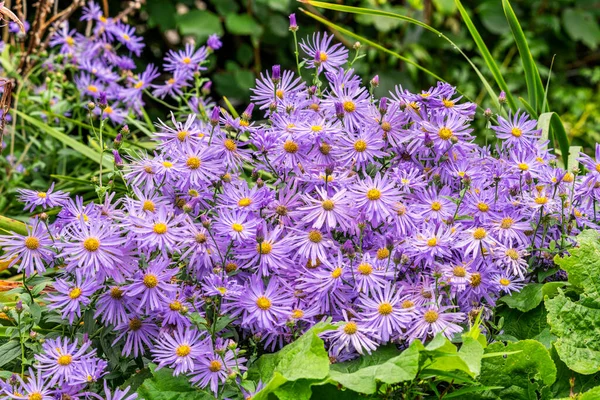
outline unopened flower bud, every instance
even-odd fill
[[[290,20],[289,30],[293,32],[296,32],[299,28],[297,24],[296,19],[295,13],[293,13],[289,15],[289,22]]]
[[[262,188],[263,187],[265,183],[263,179],[259,177],[256,181],[257,186],[258,188]]]
[[[121,129],[120,133],[125,137],[130,133],[130,129],[129,129],[128,125],[124,125]]]
[[[356,41],[353,45],[353,49],[355,50],[359,50],[362,46],[362,44],[358,41]]]
[[[206,96],[206,95],[210,94],[212,86],[212,82],[210,80],[203,85],[201,89],[202,93],[202,94]]]
[[[382,114],[384,114],[387,112],[388,106],[388,98],[386,97],[382,97],[380,100],[379,105],[379,109]]]
[[[380,76],[376,75],[371,79],[370,83],[372,87],[377,88],[379,85],[379,77]]]
[[[489,120],[493,115],[493,114],[490,108],[487,108],[484,112],[484,117]]]
[[[219,119],[220,111],[218,106],[215,106],[212,110],[210,118],[210,123],[213,127],[219,124]]]
[[[49,217],[47,213],[43,212],[40,214],[39,215],[39,219],[42,221],[47,221]]]
[[[263,242],[265,238],[264,226],[261,224],[257,226],[256,231],[256,240],[259,244]]]
[[[99,96],[98,105],[101,110],[105,110],[106,109],[108,105],[107,96],[106,92],[100,92]]]
[[[202,217],[201,215],[201,220],[202,226],[206,229],[210,228],[211,222],[204,214]]]
[[[351,259],[355,257],[356,254],[354,246],[351,240],[347,240],[342,246],[342,252],[347,255]]]
[[[506,93],[503,91],[501,91],[498,97],[498,102],[499,100],[500,104],[505,104],[507,102]]]
[[[93,111],[95,109],[96,105],[94,102],[89,102],[87,105],[87,107],[89,111]]]
[[[15,311],[20,314],[23,310],[23,304],[21,300],[18,300],[15,306]]]
[[[241,117],[242,120],[248,121],[251,119],[253,110],[254,108],[254,103],[250,103],[242,114]]]
[[[118,151],[116,150],[112,150],[114,158],[115,166],[120,169],[121,168],[123,167],[123,161]]]
[[[336,102],[334,105],[335,109],[335,113],[338,119],[343,119],[345,114],[343,104],[340,102]]]
[[[276,84],[280,82],[281,78],[281,66],[279,65],[274,65],[272,68],[272,82]]]

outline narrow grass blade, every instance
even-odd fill
[[[544,94],[543,86],[539,72],[531,54],[527,41],[519,22],[510,4],[509,0],[502,0],[503,9],[519,51],[523,65],[528,95],[529,104],[536,110],[536,118],[538,112],[543,112],[542,105]]]
[[[556,55],[553,55],[549,71],[549,73],[544,92],[544,96],[542,106],[542,112],[548,112],[549,108],[547,100],[549,89],[549,87],[554,61]]]
[[[467,28],[471,34],[482,56],[500,89],[505,91],[509,107],[514,113],[518,107],[515,98],[511,93],[506,82],[503,77],[498,66],[474,24],[473,23],[469,15],[463,6],[460,0],[455,0],[455,3]]]
[[[82,155],[98,163],[100,162],[99,153],[94,151],[90,148],[69,136],[46,124],[22,112],[17,110],[18,116],[32,125],[63,143],[67,146],[70,147]],[[106,156],[104,161],[110,163],[106,166],[112,165],[113,160]]]
[[[405,21],[423,28],[435,34],[449,43],[461,54],[470,65],[476,73],[487,91],[495,107],[502,112],[502,109],[499,103],[497,94],[495,93],[490,84],[477,67],[463,51],[451,40],[441,32],[426,24],[413,18],[391,12],[379,10],[349,6],[328,3],[310,0],[302,0],[302,2],[317,7],[337,11],[362,15],[372,15],[385,17]],[[315,19],[324,23],[327,21],[328,26],[333,27],[333,24],[323,18],[321,18],[305,10],[301,10],[305,13]],[[373,46],[381,50],[383,46]],[[356,37],[359,35],[352,35],[351,36]],[[368,44],[373,45],[373,41]]]
[[[536,111],[532,108],[532,107],[524,98],[520,97],[518,98],[527,112],[533,118],[535,118],[537,115]]]
[[[566,131],[560,117],[554,112],[548,112],[540,115],[538,119],[538,129],[542,129],[542,139],[549,139],[554,146],[557,143],[560,150],[563,162],[566,169],[569,168],[570,160],[570,146]]]
[[[19,234],[26,235],[27,233],[26,224],[20,221],[11,218],[5,217],[0,215],[0,230],[11,231]]]
[[[239,115],[235,109],[226,96],[223,96],[223,99],[229,111],[235,119],[239,117]]]

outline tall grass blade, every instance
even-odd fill
[[[520,101],[527,112],[529,114],[534,118],[535,118],[537,114],[535,110],[532,107],[524,98],[520,97],[519,96],[519,101]]]
[[[566,169],[569,168],[570,162],[570,149],[569,142],[566,131],[558,115],[554,112],[548,112],[540,115],[538,119],[538,129],[542,129],[542,139],[549,139],[554,147],[557,143],[560,150],[563,162]]]
[[[542,105],[544,94],[543,86],[539,72],[531,54],[527,41],[519,22],[510,4],[509,0],[502,0],[503,8],[517,46],[524,69],[529,103],[536,112],[533,116],[537,117],[538,113],[543,112]]]
[[[37,128],[41,131],[53,137],[84,156],[98,163],[100,161],[98,152],[95,151],[69,136],[46,124],[18,110],[16,112],[21,118]],[[112,166],[113,159],[105,154],[104,159],[105,166]]]
[[[511,93],[505,80],[504,79],[498,66],[470,17],[460,0],[455,0],[455,3],[462,17],[482,56],[500,89],[505,91],[509,107],[514,112],[517,110],[518,106],[514,97]]]
[[[483,84],[491,99],[495,107],[502,112],[504,112],[500,105],[496,94],[487,80],[481,72],[464,52],[451,40],[441,32],[430,26],[422,22],[415,19],[391,12],[379,10],[349,6],[328,3],[310,0],[302,0],[302,2],[320,8],[349,13],[363,15],[369,15],[380,16],[405,21],[423,28],[435,34],[449,43],[462,55],[471,66],[476,73]],[[324,23],[329,21],[319,17],[305,10],[301,10],[305,13],[315,19]],[[334,24],[328,22],[328,26],[333,27]],[[380,49],[384,48],[381,46],[374,46]],[[357,35],[350,35],[356,38]],[[373,42],[368,43],[373,46]]]
[[[5,217],[0,215],[0,230],[11,231],[23,235],[27,234],[26,224],[20,221],[11,218]]]

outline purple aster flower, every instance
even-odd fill
[[[253,237],[255,233],[256,227],[259,221],[255,218],[254,218],[247,212],[239,210],[223,210],[220,214],[218,219],[213,226],[215,231],[220,235],[227,236],[232,240],[237,242],[249,239]]]
[[[159,337],[154,348],[152,350],[153,360],[158,363],[157,369],[165,367],[173,368],[175,376],[184,373],[193,373],[195,368],[195,361],[212,349],[201,339],[201,335],[196,329],[179,329],[170,334],[164,334]]]
[[[227,307],[230,311],[232,316],[242,315],[242,326],[255,326],[259,329],[272,329],[276,326],[280,326],[284,324],[291,311],[291,307],[293,300],[280,286],[276,278],[271,278],[266,288],[259,276],[255,275],[250,278],[245,286],[245,294],[239,297],[235,302],[227,303]]]
[[[146,268],[143,272],[139,271],[134,275],[132,283],[126,287],[126,294],[127,296],[136,298],[138,305],[136,311],[145,310],[147,315],[152,311],[161,308],[162,303],[169,303],[168,295],[172,294],[176,291],[176,287],[170,282],[177,271],[167,269],[168,261],[155,261]]]
[[[341,352],[348,353],[356,352],[361,355],[365,353],[369,354],[377,348],[376,342],[379,338],[376,330],[368,327],[359,321],[349,320],[346,311],[342,311],[345,323],[339,326],[337,330],[324,332],[320,335],[327,339],[331,344],[330,353],[335,357],[339,356]]]
[[[324,225],[327,230],[339,229],[343,231],[350,231],[356,226],[352,217],[352,209],[349,202],[346,189],[342,189],[336,192],[332,195],[328,195],[326,191],[321,188],[316,188],[319,198],[314,198],[308,194],[303,197],[307,205],[298,209],[306,214],[301,220],[312,224],[312,228],[321,229]]]
[[[190,382],[203,388],[210,387],[210,390],[216,395],[219,389],[219,384],[225,383],[232,368],[239,364],[240,360],[236,362],[235,355],[232,351],[228,351],[222,356],[214,353],[211,347],[209,348],[209,352],[198,359],[194,368]]]
[[[75,373],[79,364],[85,362],[91,357],[95,355],[95,350],[86,353],[92,343],[88,341],[82,343],[80,348],[76,339],[73,343],[67,337],[55,339],[47,339],[42,346],[42,353],[35,355],[38,371],[42,372],[42,378],[50,378],[49,385],[68,383]]]
[[[126,48],[139,57],[142,50],[145,46],[143,42],[143,38],[135,35],[136,29],[129,25],[119,22],[118,22],[115,28],[116,36],[117,40],[127,47]]]
[[[67,22],[63,22],[61,27],[55,32],[50,41],[49,44],[52,47],[61,46],[60,51],[61,54],[72,54],[76,51],[76,29],[69,30],[69,26]],[[82,38],[77,37],[78,41]]]
[[[115,326],[128,322],[128,311],[132,305],[129,305],[127,301],[130,298],[125,296],[123,288],[118,286],[112,286],[107,289],[99,298],[96,304],[96,311],[93,318],[100,318],[104,324],[111,324]]]
[[[513,277],[512,275],[504,273],[499,273],[501,274],[496,274],[492,276],[492,278],[498,290],[503,292],[507,294],[510,294],[514,292],[518,292],[524,287],[524,283],[522,279]]]
[[[59,190],[54,192],[54,181],[47,191],[37,191],[22,189],[17,190],[20,195],[19,200],[25,204],[24,210],[31,212],[38,206],[40,206],[44,209],[55,207],[62,206],[68,198],[68,194]]]
[[[213,34],[211,35],[210,35],[206,43],[209,48],[213,50],[217,50],[221,48],[223,44],[217,34]]]
[[[129,394],[130,387],[129,386],[124,389],[116,388],[112,394],[105,379],[104,384],[104,388],[105,398],[101,398],[100,396],[95,396],[101,400],[134,400],[138,398],[138,393],[133,393]]]
[[[388,282],[383,288],[375,287],[368,295],[364,294],[360,296],[360,303],[363,311],[359,313],[360,320],[366,327],[374,329],[379,335],[382,342],[387,342],[392,338],[400,335],[402,331],[411,320],[410,311],[401,306],[403,300],[401,297],[401,292]]]
[[[301,257],[308,260],[313,263],[320,262],[328,259],[328,250],[334,247],[334,242],[321,231],[316,229],[309,229],[311,230],[298,232],[292,236],[291,243],[293,248],[295,248],[297,257]]]
[[[492,128],[496,133],[498,138],[505,140],[505,144],[520,147],[533,147],[533,143],[539,139],[541,135],[541,129],[537,129],[537,120],[530,120],[528,114],[519,110],[514,115],[509,111],[508,121],[501,116],[498,116],[498,126],[492,126]]]
[[[27,276],[33,275],[34,273],[43,274],[47,268],[45,264],[49,264],[54,260],[55,254],[51,249],[53,241],[50,237],[46,228],[41,222],[37,221],[34,226],[26,225],[28,235],[21,235],[17,233],[12,233],[12,235],[0,235],[0,246],[4,253],[2,257],[2,261],[10,261],[8,266],[13,266],[18,264],[18,272],[24,270]]]
[[[151,320],[147,319],[143,320],[136,316],[132,316],[128,321],[117,326],[116,330],[120,332],[114,341],[113,346],[120,342],[123,337],[126,336],[125,346],[123,347],[122,354],[124,356],[128,356],[132,354],[135,358],[146,353],[144,345],[148,347],[152,347],[152,338],[156,338],[158,336],[159,330],[155,323]]]
[[[419,338],[423,341],[440,333],[451,340],[454,334],[462,332],[463,328],[457,324],[461,322],[465,319],[465,315],[457,312],[447,312],[448,310],[456,308],[453,306],[438,306],[433,305],[421,307],[417,309],[417,313],[411,324],[411,328],[408,330],[407,334],[411,341]]]
[[[324,69],[331,72],[336,72],[339,67],[346,63],[348,55],[348,51],[342,44],[338,43],[332,45],[333,35],[329,35],[325,33],[321,36],[321,32],[317,32],[310,37],[300,42],[300,47],[309,58],[305,59],[307,68],[317,68],[319,73]]]
[[[6,398],[29,400],[49,400],[54,399],[52,388],[53,384],[49,382],[42,376],[44,375],[42,371],[29,368],[28,381],[23,380],[21,376],[16,375],[17,384],[17,388],[12,388],[12,391],[5,390]]]
[[[52,302],[48,306],[49,309],[59,310],[63,318],[68,318],[70,324],[72,324],[76,317],[81,319],[81,309],[87,307],[91,302],[91,297],[99,287],[92,279],[82,281],[81,277],[78,277],[74,283],[63,279],[57,279],[54,283],[54,287],[57,293],[48,295],[48,299]]]
[[[182,230],[181,224],[187,217],[185,214],[175,215],[165,207],[159,207],[156,212],[148,214],[145,218],[135,218],[135,225],[130,228],[135,235],[135,239],[140,248],[152,251],[157,249],[164,253],[175,251],[176,246],[180,239],[180,234]]]
[[[165,58],[164,68],[166,71],[177,72],[183,72],[189,75],[196,71],[206,70],[206,68],[202,66],[203,62],[207,59],[208,55],[207,48],[203,46],[195,50],[194,45],[190,43],[187,43],[184,50],[176,51],[170,50]]]
[[[276,227],[265,233],[261,241],[250,241],[245,243],[238,249],[237,254],[240,261],[245,261],[248,268],[257,268],[260,276],[268,276],[273,273],[276,273],[287,268],[290,261],[288,257],[290,245],[288,241],[281,238],[283,231],[280,227]]]
[[[349,190],[354,194],[353,199],[357,208],[364,214],[364,216],[374,224],[378,224],[394,213],[394,205],[402,199],[399,191],[387,175],[381,175],[378,173],[374,179],[369,176],[365,176],[365,178],[356,182]]]

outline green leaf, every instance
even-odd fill
[[[600,371],[600,326],[600,310],[586,306],[581,302],[574,302],[561,293],[553,299],[549,299],[545,302],[548,313],[548,322],[551,327],[551,332],[559,337],[554,344],[558,354],[563,362],[573,371],[583,374],[592,374]]]
[[[550,139],[551,144],[557,143],[560,149],[562,158],[566,169],[568,169],[570,164],[570,155],[569,140],[563,124],[559,116],[554,111],[541,114],[538,118],[538,129],[542,129],[542,139]]]
[[[21,355],[20,345],[18,341],[12,340],[3,344],[0,348],[0,367],[5,365]]]
[[[204,42],[212,34],[223,35],[223,30],[221,22],[218,16],[210,11],[202,10],[194,10],[178,16],[177,18],[178,27],[183,35],[191,35],[195,36],[198,42]]]
[[[528,92],[529,103],[537,112],[534,117],[539,113],[544,112],[541,108],[544,96],[543,84],[526,39],[520,24],[510,4],[509,0],[502,0],[503,9],[519,51],[525,74],[525,79]]]
[[[562,257],[556,256],[553,261],[560,267],[568,273],[568,277],[569,283],[576,287],[581,289],[590,297],[599,301],[600,299],[600,233],[594,230],[586,230],[579,234],[576,239],[578,246],[571,249],[568,257]]]
[[[26,224],[20,221],[0,215],[0,230],[11,232],[11,231],[22,235],[27,235]]]
[[[539,397],[531,397],[527,394],[532,390],[534,396],[539,387],[552,385],[556,379],[557,370],[547,349],[537,341],[531,340],[525,340],[505,345],[500,342],[493,343],[486,348],[486,353],[493,353],[503,351],[507,353],[506,357],[483,358],[482,369],[479,381],[482,385],[503,387],[505,388],[494,393],[489,393],[483,398],[498,399],[526,399]],[[537,383],[532,386],[532,381]]]
[[[262,36],[263,29],[250,15],[246,14],[228,14],[225,19],[225,25],[228,31],[233,34],[238,35],[243,35]]]
[[[579,168],[579,162],[578,158],[580,157],[580,153],[583,149],[582,146],[570,146],[569,150],[568,163],[569,168],[573,169],[575,168]]]
[[[58,140],[67,146],[70,147],[82,155],[100,164],[100,158],[99,153],[95,151],[73,138],[37,119],[17,110],[16,112],[19,116],[21,118],[37,128],[42,132],[47,134]],[[104,159],[104,167],[110,168],[113,163],[113,158],[105,154]]]
[[[138,387],[137,392],[140,397],[147,400],[174,400],[215,399],[212,395],[198,390],[191,386],[188,378],[183,375],[177,376],[173,376],[173,371],[167,368],[164,368],[157,371],[155,364],[148,364],[152,374],[152,378],[145,379],[142,384]]]
[[[513,337],[517,340],[531,339],[540,334],[543,330],[547,328],[547,314],[545,306],[541,305],[536,308],[528,312],[524,313],[515,309],[509,309],[507,308],[498,310],[498,317],[504,318],[504,323],[502,329],[505,335],[509,335]]]
[[[377,388],[377,382],[392,384],[411,380],[415,378],[419,368],[419,351],[417,345],[413,343],[408,349],[400,353],[394,346],[386,346],[379,349],[370,355],[366,355],[352,361],[331,365],[330,378],[334,381],[353,391],[366,394],[372,394],[376,392]]]
[[[457,372],[467,374],[460,379],[465,379],[467,375],[474,378],[480,371],[480,363],[483,352],[483,346],[476,340],[467,336],[463,337],[464,345],[459,352],[456,346],[442,334],[438,334],[422,351],[422,354],[429,357],[429,362],[426,366],[425,373],[429,372],[435,375],[436,374],[448,372]],[[420,343],[416,342],[418,347]]]
[[[147,0],[146,7],[149,17],[148,25],[152,27],[158,25],[163,32],[167,30],[176,28],[176,23],[175,16],[177,15],[174,3],[162,1],[163,0]]]
[[[600,386],[598,386],[582,394],[579,398],[579,400],[596,400],[600,399]]]
[[[480,374],[482,357],[484,353],[484,349],[481,344],[477,340],[470,337],[464,337],[462,345],[458,353],[460,357],[466,364],[473,375],[476,376]]]
[[[523,312],[526,312],[534,309],[542,302],[545,296],[551,296],[556,293],[557,289],[567,284],[566,282],[550,282],[543,284],[538,284],[534,283],[526,285],[520,292],[515,292],[510,295],[502,297],[500,300],[507,304],[511,308],[515,308]]]
[[[494,58],[491,54],[469,15],[459,0],[455,0],[456,5],[463,19],[485,62],[501,90],[505,91],[508,104],[513,111],[516,111],[518,107],[514,98],[510,91]]]
[[[588,47],[595,50],[600,42],[600,28],[596,18],[592,12],[581,9],[567,8],[563,11],[562,17],[564,29],[571,38],[576,41],[580,40],[582,42]]]
[[[600,381],[600,373],[592,375],[582,375],[570,370],[560,358],[554,347],[550,351],[551,356],[557,368],[557,380],[552,386],[552,395],[556,398],[564,398],[569,399],[571,392],[576,393],[583,393],[598,385]],[[574,380],[574,386],[572,386],[571,380]]]

